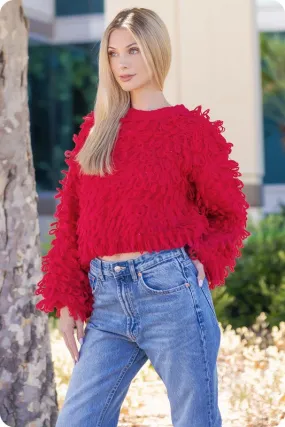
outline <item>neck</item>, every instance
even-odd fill
[[[150,91],[145,91],[140,93],[131,93],[131,104],[130,102],[131,107],[137,110],[146,111],[150,111],[166,107],[171,106],[167,101],[162,92],[160,91],[153,91],[153,89]]]
[[[174,115],[187,114],[188,110],[182,103],[177,105],[171,106],[168,105],[163,107],[157,108],[150,110],[135,109],[134,107],[130,107],[127,112],[125,116],[120,119],[121,122],[125,122],[128,121],[132,122],[137,121],[143,121],[167,119],[174,116]]]

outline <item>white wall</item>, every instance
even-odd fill
[[[166,98],[172,104],[183,103],[190,109],[202,104],[203,110],[210,109],[210,120],[223,120],[226,129],[224,136],[234,145],[231,157],[239,163],[243,181],[249,187],[249,194],[258,194],[261,188],[264,171],[262,121],[262,109],[258,31],[256,19],[256,7],[254,2],[249,0],[187,0],[167,0],[167,2],[159,0],[122,0],[118,1],[110,0],[105,0],[105,13],[106,25],[121,8],[137,6],[150,8],[157,12],[167,26],[172,44],[172,64],[166,80],[164,91]]]
[[[53,42],[58,44],[67,43],[94,43],[100,40],[102,36],[104,29],[104,21],[103,14],[88,14],[90,15],[69,16],[57,17],[54,24],[54,33]]]
[[[24,9],[27,17],[39,22],[54,24],[53,30],[53,35],[50,39],[51,43],[74,43],[94,42],[101,39],[101,36],[104,30],[104,20],[109,14],[110,8],[108,0],[105,3],[106,11],[105,16],[102,14],[95,14],[75,16],[59,17],[55,17],[55,0],[23,0]],[[285,4],[285,0],[248,0],[248,2],[255,5],[257,27],[259,31],[285,31],[285,11],[281,4]],[[174,5],[173,0],[160,0],[161,4],[166,11],[166,15],[172,13]],[[126,2],[123,0],[113,0],[112,7],[116,7],[117,10],[121,9]],[[178,4],[187,5],[189,0],[176,1]],[[228,7],[234,6],[233,0],[227,0]],[[155,5],[151,0],[147,3],[149,8]],[[147,2],[138,0],[139,5]],[[204,6],[205,8],[205,2],[201,1]],[[127,3],[134,5],[134,2]]]
[[[25,14],[29,17],[28,18],[49,23],[53,22],[53,21],[55,14],[55,0],[23,0],[23,5]]]
[[[285,0],[256,0],[256,8],[258,27],[260,31],[266,32],[285,31]]]

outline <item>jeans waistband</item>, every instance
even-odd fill
[[[104,276],[111,276],[115,277],[123,275],[131,275],[133,280],[137,280],[138,278],[137,273],[156,265],[168,259],[175,257],[181,257],[184,259],[189,259],[189,256],[186,251],[184,245],[183,247],[163,250],[146,253],[136,258],[123,261],[108,261],[102,260],[97,257],[91,260],[90,265],[90,273],[104,279]]]

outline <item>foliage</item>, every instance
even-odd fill
[[[252,235],[248,238],[242,251],[242,256],[237,259],[237,264],[234,272],[229,275],[226,281],[226,286],[216,288],[213,292],[213,297],[218,318],[223,324],[231,323],[234,327],[251,325],[256,317],[261,312],[265,312],[270,326],[276,325],[284,319],[285,293],[285,207],[281,205],[281,212],[276,214],[269,214],[261,220],[257,224],[249,223],[248,227]]]
[[[89,44],[82,45],[70,45],[58,46],[33,45],[29,46],[29,99],[31,118],[31,127],[32,145],[36,172],[37,190],[55,190],[58,182],[62,177],[59,172],[67,167],[64,161],[64,151],[71,149],[73,145],[72,138],[73,134],[78,132],[83,116],[93,109],[98,82],[98,74],[97,65],[95,61],[97,45],[93,47]]]

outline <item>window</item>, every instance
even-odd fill
[[[58,181],[65,176],[59,171],[67,168],[64,158],[64,151],[73,148],[74,144],[72,140],[73,134],[79,132],[79,126],[82,122],[82,117],[93,109],[98,81],[98,70],[94,59],[98,53],[91,44],[55,46],[31,43],[29,47],[29,61],[28,82],[32,148],[36,173],[37,191],[55,191],[58,186]]]
[[[104,13],[104,0],[80,0],[75,1],[65,0],[56,0],[56,16],[80,15],[85,14]]]

